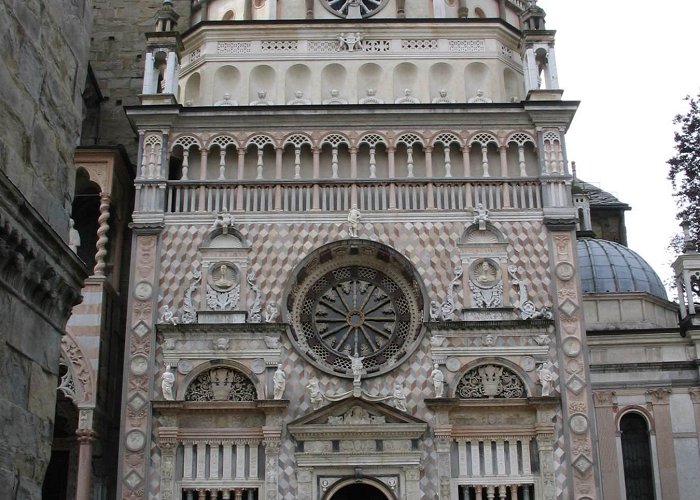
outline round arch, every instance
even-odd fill
[[[360,495],[367,500],[374,500],[375,498],[379,500],[396,500],[396,496],[391,491],[385,484],[378,480],[373,478],[350,478],[346,479],[341,479],[328,489],[322,500],[343,500],[346,498],[358,498]],[[347,497],[342,494],[350,495]],[[352,491],[354,489],[361,491]]]
[[[642,417],[646,422],[649,433],[655,433],[655,422],[653,417],[647,409],[639,405],[632,405],[620,408],[615,417],[615,428],[618,433],[621,429],[620,424],[623,417],[630,414],[636,414]]]
[[[495,365],[504,368],[512,373],[517,377],[524,387],[525,393],[524,397],[531,397],[537,393],[534,382],[522,369],[521,367],[506,359],[498,357],[484,357],[472,361],[462,367],[450,385],[448,394],[452,395],[452,397],[457,397],[457,390],[463,378],[471,371],[482,366],[489,365]]]
[[[180,401],[184,400],[188,388],[196,379],[200,375],[212,369],[219,368],[230,368],[239,372],[249,380],[255,389],[257,399],[263,399],[266,393],[263,385],[257,376],[246,366],[236,361],[228,359],[214,359],[198,365],[184,377],[183,381],[178,385],[176,399]]]

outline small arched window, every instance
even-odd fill
[[[482,9],[477,7],[474,12],[476,18],[486,18],[486,16],[483,10]]]
[[[226,21],[235,20],[235,12],[232,10],[228,10],[223,16],[223,20]]]
[[[632,412],[623,416],[620,421],[621,442],[626,496],[627,500],[649,500],[654,498],[654,485],[648,423],[642,415]]]

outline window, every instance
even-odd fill
[[[637,413],[628,413],[622,417],[620,424],[625,486],[627,500],[650,500],[654,498],[654,490],[649,433],[647,422],[643,416]]]

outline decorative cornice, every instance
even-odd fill
[[[88,273],[85,266],[33,207],[26,200],[15,186],[0,171],[0,285],[25,303],[59,331],[63,330],[72,307],[80,302],[80,288]]]

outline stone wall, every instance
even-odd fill
[[[135,163],[138,140],[125,115],[123,106],[138,105],[143,82],[145,43],[145,33],[155,31],[155,14],[162,5],[161,0],[94,0],[94,22],[90,60],[103,95],[105,99],[100,115],[100,133],[99,144],[104,145],[125,145],[131,160]],[[179,15],[178,30],[183,31],[189,28],[190,0],[173,0],[173,6]]]
[[[79,138],[82,115],[82,91],[85,84],[92,10],[88,0],[0,0],[0,56],[4,65],[0,75],[0,244],[0,427],[0,490],[5,498],[41,499],[41,485],[50,455],[54,419],[60,338],[71,307],[78,299],[81,282],[85,275],[84,267],[67,246],[69,214],[75,176],[72,160],[74,148]]]

